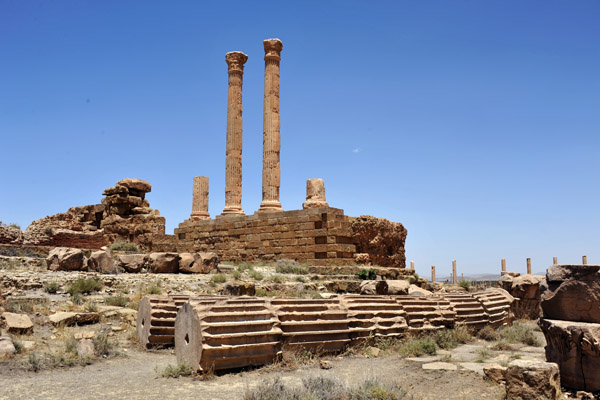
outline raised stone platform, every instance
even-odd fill
[[[191,252],[212,251],[217,253],[222,259],[230,261],[252,261],[286,259],[292,259],[310,264],[329,265],[353,264],[356,247],[353,243],[351,225],[349,217],[344,215],[344,210],[327,207],[300,210],[262,213],[245,216],[220,216],[215,219],[200,221],[185,220],[175,231],[178,252]]]

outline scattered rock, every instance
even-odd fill
[[[408,295],[410,286],[411,286],[409,282],[405,280],[386,280],[387,286],[387,294],[392,295]]]
[[[236,282],[226,283],[223,289],[224,294],[235,296],[241,296],[245,295],[250,296],[254,296],[256,292],[254,283],[248,282],[234,281]]]
[[[55,271],[61,270],[62,271],[78,271],[83,269],[84,265],[84,255],[82,250],[78,249],[62,247],[58,247],[51,250],[46,260],[48,269]]]
[[[332,365],[330,361],[325,360],[321,360],[320,359],[319,364],[320,369],[331,369],[332,367]]]
[[[74,334],[74,338],[77,339],[93,339],[96,335],[95,331],[82,331]]]
[[[16,353],[16,350],[13,343],[11,338],[10,337],[2,336],[4,337],[0,337],[0,358],[2,357],[9,356]]]
[[[533,399],[540,400],[559,400],[561,396],[559,370],[558,365],[554,363],[522,360],[515,360],[509,364],[506,373],[506,388],[507,400],[529,400]]]
[[[151,253],[148,257],[149,268],[151,272],[156,273],[177,273],[179,268],[179,255],[176,253],[167,253],[163,252],[161,253]]]
[[[127,254],[125,255],[117,255],[117,265],[121,268],[130,273],[140,273],[147,261],[147,256],[144,254]]]
[[[370,346],[365,349],[365,355],[369,357],[378,357],[380,353],[380,349],[372,346]]]
[[[117,272],[116,266],[109,252],[101,250],[92,252],[88,261],[88,268],[89,270],[107,274],[112,274]]]
[[[429,296],[433,294],[432,292],[413,284],[411,284],[408,289],[408,294],[412,296]]]
[[[94,352],[95,350],[93,341],[91,339],[87,339],[83,338],[85,339],[80,339],[77,345],[77,353],[82,359],[91,358],[94,356]]]
[[[458,368],[455,364],[444,362],[433,362],[431,363],[427,363],[422,365],[422,368],[428,370],[457,370]]]
[[[208,252],[201,253],[180,253],[181,258],[179,264],[179,272],[184,273],[202,273],[204,274],[209,273],[218,269],[219,262],[219,258],[216,253]]]
[[[506,382],[506,375],[507,367],[503,367],[497,364],[492,364],[494,365],[484,366],[483,369],[484,374],[493,381],[500,384]]]
[[[28,315],[6,312],[2,313],[2,319],[8,333],[21,334],[31,334],[33,331],[33,324],[31,320]]]
[[[96,323],[99,322],[99,314],[94,312],[82,312],[78,313],[72,312],[59,312],[49,316],[50,322],[55,326],[69,326],[77,324],[79,325]]]
[[[360,294],[367,295],[383,295],[387,294],[388,287],[386,281],[381,280],[377,281],[371,280],[365,280],[360,283]]]

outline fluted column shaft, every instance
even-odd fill
[[[227,123],[226,167],[225,207],[222,215],[245,215],[241,205],[242,187],[242,91],[244,62],[245,63],[248,57],[244,53],[238,52],[231,52],[226,54],[226,61],[228,65],[228,100]]]
[[[202,176],[194,177],[193,184],[193,197],[192,212],[189,218],[194,221],[199,220],[211,219],[208,211],[209,191],[209,178]]]
[[[279,103],[280,81],[280,66],[282,43],[279,39],[268,39],[263,42],[265,51],[265,76],[264,99],[263,132],[263,150],[262,201],[259,211],[280,211],[282,208],[279,199],[280,177],[280,114]]]

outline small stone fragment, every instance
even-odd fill
[[[84,359],[88,358],[92,358],[94,355],[94,344],[92,340],[90,339],[80,339],[77,345],[77,352],[80,357]]]

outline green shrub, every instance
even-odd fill
[[[232,276],[235,280],[239,280],[240,279],[242,274],[241,273],[240,271],[236,270],[235,269],[232,273]]]
[[[372,268],[368,270],[366,269],[361,269],[357,274],[358,278],[362,280],[375,280],[376,278],[377,271],[373,268]]]
[[[5,307],[7,312],[15,313],[20,314],[31,314],[34,310],[34,302],[30,300],[26,300],[8,299]]]
[[[41,361],[39,357],[38,357],[36,353],[31,353],[28,358],[29,368],[31,371],[35,372],[39,371],[39,370],[41,366]]]
[[[145,295],[146,294],[155,294],[157,295],[162,294],[162,290],[158,284],[153,284],[149,286],[144,290]]]
[[[46,282],[43,287],[44,287],[44,291],[50,294],[54,294],[57,293],[60,288],[60,286],[58,282],[53,281],[51,282]]]
[[[167,378],[178,378],[181,376],[190,376],[193,372],[191,368],[187,363],[183,362],[178,364],[175,366],[169,364],[161,374],[162,377]]]
[[[490,326],[486,326],[477,333],[477,337],[483,340],[490,341],[495,341],[499,339],[500,335],[497,330],[493,328]]]
[[[502,339],[509,343],[522,343],[531,346],[541,347],[543,344],[539,337],[535,333],[536,329],[534,323],[528,322],[517,321],[511,326],[502,328],[499,332],[501,339]]]
[[[88,294],[92,292],[101,290],[103,286],[102,282],[100,280],[93,278],[83,279],[85,278],[78,278],[68,287],[67,292],[72,296],[76,294]]]
[[[253,265],[249,263],[245,262],[244,263],[240,263],[237,267],[237,271],[242,272],[246,271],[247,270],[253,271],[254,269]]]
[[[114,243],[110,246],[110,250],[116,251],[120,251],[135,252],[139,251],[138,247],[135,243],[119,241]]]
[[[272,281],[270,282],[278,283],[282,283],[283,281],[283,277],[281,275],[275,274],[276,275],[272,275],[270,279]]]
[[[109,339],[109,337],[104,333],[99,333],[92,339],[94,344],[94,351],[97,356],[108,356],[114,354],[115,343]]]
[[[459,282],[459,286],[463,288],[467,291],[470,291],[471,289],[471,282],[463,279],[462,278]]]
[[[437,331],[433,334],[433,338],[438,347],[447,350],[452,349],[456,347],[460,344],[464,344],[469,342],[473,339],[471,334],[465,326],[460,325],[452,329],[445,329]]]
[[[98,310],[98,308],[97,304],[90,301],[88,301],[85,306],[86,311],[89,312],[97,312]]]
[[[13,345],[15,349],[16,354],[20,354],[23,352],[24,348],[23,343],[20,341],[16,339],[13,339]]]
[[[124,294],[120,294],[116,296],[112,296],[104,297],[104,303],[109,306],[111,306],[126,307],[130,300],[129,297],[122,295]]]
[[[399,350],[403,356],[411,357],[415,357],[420,356],[425,354],[432,355],[436,355],[437,349],[436,342],[430,337],[422,337],[420,338],[416,338],[410,339],[402,343]]]
[[[277,260],[275,265],[275,269],[277,273],[286,274],[296,274],[301,275],[308,274],[308,269],[294,260],[284,259],[280,259],[282,260]]]
[[[216,283],[223,283],[227,281],[227,279],[225,275],[221,274],[216,274],[211,277],[211,282]]]
[[[264,275],[258,271],[254,270],[253,269],[250,273],[250,277],[255,280],[260,281],[264,278]]]

